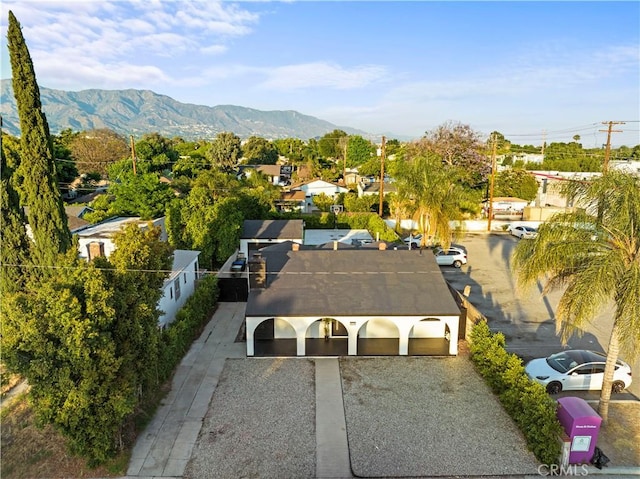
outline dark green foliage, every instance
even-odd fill
[[[73,258],[75,252],[65,258],[59,258],[57,263],[69,266],[63,274],[44,278],[21,291],[3,298],[4,309],[2,342],[3,360],[11,370],[18,372],[29,381],[31,403],[38,418],[42,423],[50,423],[64,434],[72,451],[88,458],[91,463],[102,462],[116,452],[120,428],[125,418],[134,411],[136,400],[135,391],[123,372],[136,366],[124,363],[118,355],[114,332],[116,321],[113,306],[113,295],[103,273],[84,261]]]
[[[67,223],[67,219],[57,184],[52,145],[47,122],[41,106],[40,95],[31,58],[22,34],[20,25],[10,10],[7,38],[12,72],[12,82],[20,121],[21,139],[21,154],[20,175],[23,179],[22,190],[24,192],[26,205],[29,206],[28,219],[32,230],[34,242],[33,253],[34,262],[45,265],[53,264],[58,253],[67,251],[71,246],[71,236]]]
[[[241,139],[233,133],[229,132],[217,133],[217,136],[206,151],[206,158],[210,161],[211,165],[223,171],[227,171],[236,166],[242,154],[241,143]]]
[[[371,142],[358,135],[348,136],[346,166],[349,168],[357,167],[365,163],[371,159],[375,158],[376,148]]]
[[[528,172],[522,169],[510,169],[499,172],[495,177],[494,196],[499,197],[503,196],[520,198],[528,201],[532,201],[536,198],[538,190],[538,184],[536,179]]]
[[[563,431],[556,415],[557,404],[546,392],[544,387],[528,378],[523,367],[521,359],[505,350],[505,339],[502,333],[492,334],[485,320],[474,325],[471,335],[471,358],[478,371],[499,398],[505,409],[519,427],[526,439],[529,447],[539,461],[545,464],[554,464],[558,462],[561,450],[558,439]]]
[[[85,217],[88,221],[97,222],[113,216],[138,216],[145,220],[163,217],[167,206],[175,197],[173,190],[165,183],[160,182],[157,174],[153,173],[134,175],[130,173],[122,175],[121,181],[112,183],[109,187],[107,194],[100,197],[91,205],[94,211]]]
[[[2,149],[0,161],[0,257],[1,266],[0,271],[0,294],[17,291],[23,287],[25,275],[28,271],[18,266],[27,263],[29,256],[30,242],[26,234],[25,225],[26,221],[19,204],[19,198],[10,181],[12,170],[6,163],[4,151]]]
[[[244,161],[248,164],[257,165],[261,164],[268,165],[275,165],[278,159],[278,152],[275,146],[264,138],[251,136],[242,147]]]

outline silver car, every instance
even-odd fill
[[[521,239],[533,239],[537,237],[538,232],[536,228],[528,226],[523,226],[522,225],[511,228],[511,235],[515,236]]]
[[[467,256],[466,252],[461,248],[451,246],[448,250],[438,247],[433,250],[436,259],[437,265],[452,266],[458,268],[467,263]]]

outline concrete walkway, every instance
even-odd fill
[[[158,409],[153,419],[138,439],[133,450],[126,478],[177,478],[182,476],[199,434],[203,419],[208,410],[210,401],[227,358],[239,358],[246,357],[245,344],[234,342],[244,319],[245,303],[219,303],[217,310],[200,337],[193,344],[191,348],[178,367],[173,378],[171,390]]]
[[[245,303],[219,303],[217,310],[200,337],[195,342],[176,370],[170,391],[148,426],[138,439],[133,449],[126,478],[148,479],[157,478],[178,478],[182,477],[193,450],[215,389],[227,358],[246,358],[246,347],[244,342],[235,343],[235,339],[244,319]],[[317,358],[316,362],[316,430],[317,456],[316,477],[324,479],[353,477],[351,471],[344,414],[335,414],[344,409],[338,358]]]

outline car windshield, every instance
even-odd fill
[[[565,352],[561,352],[552,355],[546,358],[546,361],[548,365],[557,371],[563,373],[567,372],[570,369],[578,365],[579,363],[577,360]]]

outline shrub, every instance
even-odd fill
[[[539,461],[545,464],[557,464],[561,451],[561,447],[558,439],[562,432],[562,428],[556,416],[557,403],[546,392],[543,386],[529,379],[525,372],[521,359],[505,350],[505,339],[503,333],[491,333],[486,321],[481,321],[474,326],[470,336],[471,342],[470,349],[472,361],[481,375],[499,398],[508,414],[512,417],[522,432],[530,449]]]

